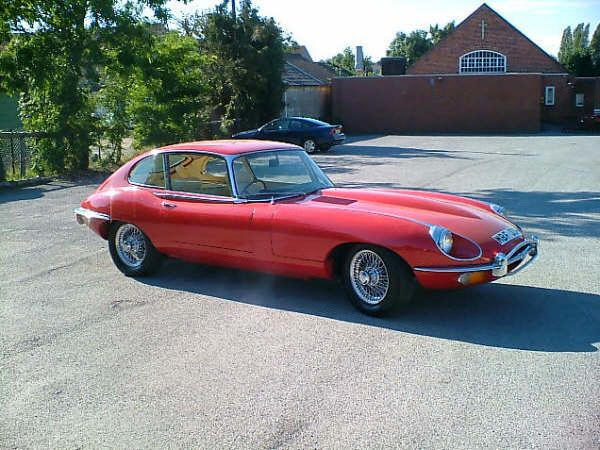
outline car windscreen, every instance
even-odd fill
[[[324,188],[332,187],[333,184],[310,157],[302,150],[279,150],[277,151],[259,152],[238,157],[233,162],[233,173],[239,197],[247,199],[265,199],[306,194]]]

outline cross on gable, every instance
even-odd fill
[[[485,33],[487,26],[487,25],[484,18],[483,20],[482,18],[481,23],[481,39],[484,40],[485,38]]]

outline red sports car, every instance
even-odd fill
[[[109,177],[75,212],[77,220],[107,240],[114,264],[127,276],[142,276],[157,271],[164,255],[194,262],[242,268],[304,278],[337,278],[342,280],[353,303],[367,314],[380,314],[395,306],[406,304],[411,298],[417,285],[432,289],[454,288],[488,282],[520,271],[537,257],[538,239],[534,236],[525,237],[520,227],[508,220],[499,206],[467,198],[433,192],[387,189],[338,189],[301,148],[293,145],[266,141],[231,140],[184,143],[153,150],[130,161]]]

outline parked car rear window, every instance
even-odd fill
[[[226,162],[223,158],[211,155],[187,153],[178,154],[168,154],[170,185],[172,190],[192,193],[222,196],[232,196],[231,192]]]
[[[130,172],[129,177],[129,183],[162,188],[166,187],[165,186],[163,158],[162,154],[156,154],[147,157],[139,161]]]

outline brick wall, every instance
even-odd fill
[[[507,59],[507,72],[516,72],[520,73],[529,72],[563,73],[567,71],[555,60],[545,53],[494,11],[484,4],[470,16],[451,34],[407,69],[407,74],[432,74],[459,73],[459,58],[466,53],[476,50],[491,50],[504,54]],[[484,40],[482,38],[481,25],[482,19],[486,23]]]
[[[541,79],[539,95],[540,95],[541,113],[541,120],[548,123],[563,124],[573,122],[576,116],[574,88],[575,78],[568,75],[542,75]],[[545,86],[555,86],[555,105],[545,105]]]
[[[333,122],[343,124],[345,130],[351,133],[475,132],[500,132],[539,131],[541,104],[539,93],[541,89],[541,74],[515,74],[511,75],[491,75],[402,76],[338,78],[333,80],[332,89]]]

